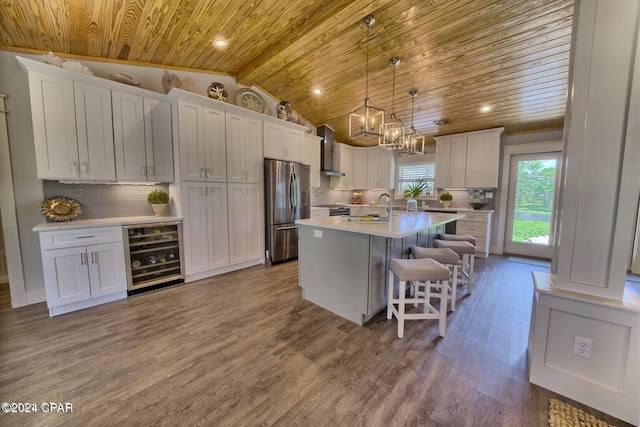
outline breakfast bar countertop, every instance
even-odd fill
[[[405,212],[393,212],[390,222],[383,217],[378,220],[372,219],[368,221],[359,220],[355,217],[342,216],[324,217],[319,217],[297,220],[296,223],[301,226],[307,226],[337,230],[374,236],[394,238],[402,238],[454,221],[464,218],[463,214],[420,212],[416,214],[408,214]]]

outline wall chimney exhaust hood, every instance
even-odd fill
[[[317,136],[322,137],[320,158],[321,164],[321,176],[344,176],[345,174],[341,172],[333,170],[333,157],[334,135],[334,130],[325,124],[318,127],[317,130]]]

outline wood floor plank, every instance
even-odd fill
[[[407,321],[404,339],[397,339],[397,321],[388,321],[383,310],[362,328],[302,299],[297,282],[298,265],[295,261],[269,267],[259,266],[141,295],[49,319],[45,303],[11,310],[8,286],[0,286],[0,397],[9,402],[72,402],[73,413],[0,414],[0,425],[23,426],[151,425],[158,426],[388,426],[535,426],[547,424],[549,399],[557,394],[527,383],[526,352],[532,291],[531,270],[545,271],[545,267],[507,261],[507,257],[493,256],[476,262],[476,278],[473,295],[466,295],[466,288],[459,289],[457,310],[448,315],[446,337],[439,337],[437,321]],[[564,401],[596,415],[613,425],[626,426],[621,421],[561,397]]]

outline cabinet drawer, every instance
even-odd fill
[[[111,227],[97,227],[67,230],[47,231],[40,232],[40,238],[41,250],[45,250],[63,248],[100,243],[121,242],[123,239],[122,228],[119,226]]]
[[[485,237],[487,233],[487,227],[486,223],[480,223],[470,222],[458,221],[456,227],[456,234],[470,234],[476,237]]]
[[[488,215],[484,213],[477,213],[465,211],[460,211],[457,213],[465,215],[463,219],[459,221],[472,222],[477,222],[486,223],[488,218]]]

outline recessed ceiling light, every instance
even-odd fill
[[[485,113],[489,112],[493,110],[493,106],[487,105],[486,106],[482,106],[479,110],[480,112]]]
[[[221,47],[226,47],[228,44],[227,40],[223,38],[217,38],[213,41],[213,45],[216,47],[223,48]]]
[[[312,90],[313,94],[317,95],[321,95],[322,93],[321,89],[315,88]]]

